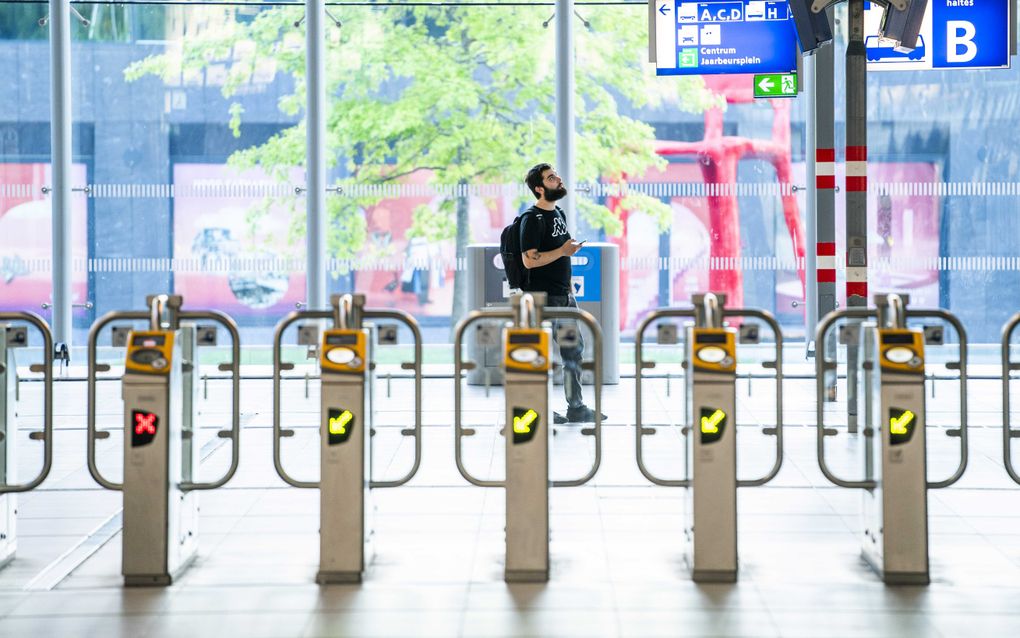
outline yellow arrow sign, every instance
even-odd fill
[[[527,434],[531,432],[531,427],[538,416],[537,412],[530,408],[523,416],[515,416],[513,419],[513,430],[515,434]]]
[[[914,420],[915,415],[912,411],[906,410],[898,417],[890,417],[890,433],[894,435],[904,435],[908,433],[907,426]]]
[[[701,416],[701,432],[707,434],[714,434],[719,432],[719,424],[725,419],[726,415],[721,409],[717,409],[709,416]]]
[[[339,435],[346,434],[347,426],[353,418],[353,413],[348,410],[344,410],[339,416],[330,418],[328,425],[330,434]]]

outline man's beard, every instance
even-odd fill
[[[565,186],[561,186],[561,187],[553,189],[546,189],[544,197],[546,201],[553,202],[557,201],[563,198],[567,195],[567,190]]]

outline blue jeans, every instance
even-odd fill
[[[573,346],[564,346],[557,341],[563,361],[564,371],[563,383],[568,409],[576,409],[584,406],[581,384],[581,365],[584,346],[584,342],[579,328],[575,320],[562,320],[558,319],[553,322],[553,334],[555,339],[559,331],[559,326],[573,326],[577,335],[577,344]],[[547,307],[563,307],[578,308],[574,295],[560,296],[556,295],[547,295]]]

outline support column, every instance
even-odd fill
[[[866,307],[868,302],[867,250],[867,75],[864,36],[864,0],[848,0],[849,37],[846,60],[846,240],[846,285],[847,307]],[[857,343],[850,343],[847,350],[848,420],[848,432],[856,432],[858,423],[857,404],[857,370],[859,353]]]
[[[556,86],[556,169],[568,189],[568,195],[560,204],[567,216],[568,229],[573,236],[577,231],[577,212],[576,199],[578,195],[576,179],[575,156],[575,118],[574,99],[575,89],[574,66],[574,0],[555,0],[555,32]]]
[[[64,343],[70,350],[72,338],[71,218],[70,214],[72,147],[71,130],[71,92],[70,83],[71,9],[69,0],[49,0],[49,30],[51,54],[51,155],[52,254],[52,317],[50,322],[55,344]]]
[[[306,299],[307,309],[316,310],[328,309],[326,295],[326,242],[327,216],[325,193],[326,183],[326,167],[325,150],[326,128],[325,53],[325,0],[306,0],[306,153]]]
[[[805,60],[807,68],[809,110],[808,125],[808,184],[814,187],[808,199],[807,231],[808,235],[807,260],[807,315],[805,319],[808,336],[806,340],[813,348],[809,353],[812,357],[818,345],[813,343],[817,325],[824,316],[836,309],[835,172],[835,119],[834,46],[823,46]],[[836,400],[836,371],[831,369],[824,374],[827,400]],[[830,352],[835,352],[835,336],[825,348]],[[831,26],[834,21],[831,7],[825,11]]]

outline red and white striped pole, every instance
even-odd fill
[[[867,146],[846,146],[846,184],[848,205],[852,200],[857,200],[862,211],[862,217],[866,217],[867,169]],[[856,256],[853,251],[848,250],[846,264],[846,294],[849,305],[867,306],[868,287],[867,248],[866,243],[858,249]],[[850,303],[853,295],[864,299],[857,303]]]

